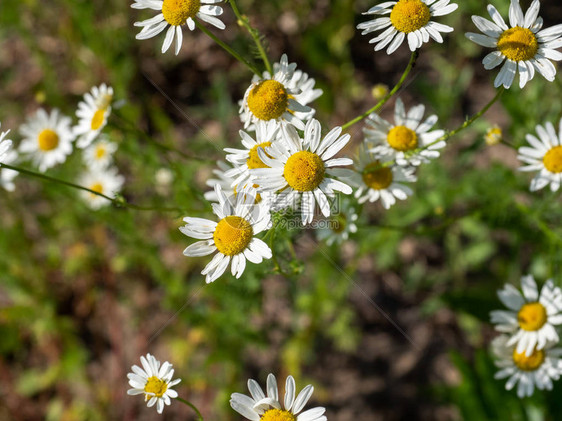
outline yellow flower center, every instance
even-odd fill
[[[509,59],[516,61],[523,61],[528,60],[534,57],[538,50],[538,42],[536,37],[530,29],[517,26],[504,31],[499,38],[497,44],[498,50]]]
[[[162,12],[165,20],[171,25],[177,26],[185,24],[188,18],[194,18],[196,14],[200,9],[200,0],[163,0]]]
[[[393,8],[390,15],[390,19],[393,26],[399,31],[405,33],[409,33],[417,30],[425,26],[429,21],[431,16],[430,11],[428,6],[420,0],[400,0]]]
[[[213,236],[214,242],[219,252],[227,256],[234,256],[244,251],[252,239],[253,235],[253,229],[250,223],[244,218],[237,216],[228,216],[220,220],[218,223]]]
[[[528,331],[537,331],[546,323],[547,319],[547,315],[545,307],[541,304],[537,302],[529,303],[523,305],[519,311],[517,317],[519,325],[523,330]]]
[[[418,144],[418,140],[416,132],[404,126],[396,126],[389,131],[387,135],[387,141],[390,146],[394,149],[400,151],[407,151],[412,150],[417,148]]]
[[[99,145],[96,149],[95,156],[96,159],[102,159],[106,154],[106,150],[103,146]]]
[[[59,137],[57,133],[50,129],[46,129],[41,131],[38,137],[38,144],[39,148],[43,151],[50,151],[54,149],[58,146],[59,142]]]
[[[249,157],[247,160],[247,165],[249,169],[264,168],[268,168],[270,167],[263,163],[259,156],[257,151],[259,147],[263,148],[271,146],[271,142],[264,142],[254,146],[249,152]],[[266,155],[271,158],[267,153]]]
[[[496,126],[495,126],[488,129],[485,136],[485,140],[486,144],[490,146],[495,145],[500,143],[502,139],[502,131],[500,127]]]
[[[333,232],[337,234],[340,234],[345,231],[347,219],[345,215],[346,214],[340,214],[331,220],[331,226],[330,226]]]
[[[393,180],[393,176],[392,171],[390,167],[385,167],[381,166],[380,162],[376,161],[371,163],[367,165],[363,171],[362,177],[365,184],[372,189],[377,190],[382,190],[386,188],[391,184]]]
[[[289,411],[276,409],[267,410],[260,418],[260,421],[296,421],[297,418],[292,414]]]
[[[153,396],[160,398],[164,395],[168,387],[166,382],[162,380],[155,376],[151,376],[153,377],[148,378],[146,385],[145,383],[144,391],[148,393],[145,395],[145,399],[149,399]],[[152,393],[154,395],[148,395]]]
[[[292,155],[286,162],[283,175],[289,185],[294,189],[301,192],[311,191],[317,188],[324,178],[325,170],[325,166],[322,160],[317,154],[307,151],[301,151]]]
[[[94,114],[91,121],[91,129],[94,130],[99,130],[102,125],[104,121],[105,111],[105,109],[98,109]]]
[[[562,146],[556,146],[551,149],[544,155],[543,159],[543,163],[545,167],[549,172],[554,173],[558,173],[562,172]]]
[[[259,83],[252,88],[247,99],[249,109],[257,119],[266,121],[279,118],[287,109],[289,96],[283,84],[274,80],[266,80]]]
[[[545,352],[542,350],[534,350],[530,356],[526,356],[524,351],[521,353],[517,353],[515,348],[512,356],[514,364],[521,370],[524,371],[534,371],[540,367],[543,363],[545,359]]]

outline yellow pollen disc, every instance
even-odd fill
[[[526,371],[534,371],[540,367],[543,363],[545,359],[545,352],[542,350],[534,350],[530,356],[526,356],[524,351],[521,353],[517,353],[515,348],[512,356],[514,364],[521,370]]]
[[[331,230],[337,234],[344,232],[346,225],[347,219],[345,215],[341,214],[331,220]]]
[[[523,305],[519,311],[517,317],[520,328],[526,331],[537,331],[546,323],[547,319],[547,313],[545,307],[541,304],[537,302],[529,303]]]
[[[286,110],[287,112],[289,95],[283,84],[274,80],[266,80],[259,83],[252,88],[247,99],[249,109],[258,119],[267,121],[281,117]]]
[[[276,409],[267,410],[260,418],[260,421],[296,421],[297,418],[292,414],[289,411]]]
[[[558,173],[562,172],[562,146],[557,146],[547,151],[543,158],[543,163],[545,167],[549,172],[554,173]]]
[[[249,157],[247,160],[247,165],[249,169],[264,168],[268,168],[270,167],[263,163],[259,156],[257,151],[259,147],[263,148],[271,146],[271,142],[264,142],[254,146],[249,152]],[[271,158],[267,153],[266,155]]]
[[[91,190],[98,193],[103,194],[103,187],[101,183],[96,183],[92,185],[88,188]],[[90,193],[90,196],[93,198],[98,197],[98,196],[92,193]]]
[[[393,8],[390,15],[390,19],[393,26],[399,31],[405,33],[409,33],[417,30],[425,26],[429,21],[431,16],[430,11],[428,6],[420,0],[400,0]]]
[[[94,114],[91,121],[91,128],[92,130],[96,130],[100,129],[104,121],[105,111],[105,109],[98,109]]]
[[[154,396],[161,398],[166,391],[168,387],[166,382],[162,380],[155,376],[148,378],[148,379],[144,389],[145,392],[155,394],[153,395],[144,395],[147,400]]]
[[[385,167],[381,166],[380,162],[376,161],[371,163],[364,168],[362,177],[365,184],[372,189],[377,190],[382,190],[386,188],[391,184],[393,180],[393,176],[392,171],[390,167]]]
[[[528,60],[534,57],[538,50],[538,42],[536,37],[530,29],[519,27],[517,26],[504,31],[499,38],[497,44],[498,50],[509,59],[516,61],[523,61]]]
[[[394,149],[400,151],[407,151],[416,149],[418,145],[418,141],[417,134],[412,130],[404,126],[396,126],[389,131],[387,135],[387,141],[390,146]]]
[[[244,251],[252,239],[253,235],[253,229],[250,223],[244,218],[237,216],[228,216],[220,220],[218,223],[213,236],[214,242],[219,252],[227,256],[234,256]]]
[[[106,155],[106,151],[104,147],[102,146],[98,146],[96,149],[96,151],[95,155],[96,159],[100,159],[104,157]]]
[[[300,192],[311,191],[317,188],[324,178],[325,170],[325,166],[322,160],[317,154],[307,151],[300,151],[289,157],[285,165],[283,175],[290,187]]]
[[[185,24],[188,18],[194,18],[196,14],[200,9],[200,0],[164,0],[163,2],[162,11],[164,18],[170,25],[177,26]]]
[[[58,146],[59,142],[59,137],[57,133],[50,129],[46,129],[41,131],[38,137],[38,144],[39,148],[43,151],[50,151],[54,149]]]

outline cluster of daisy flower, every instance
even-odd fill
[[[79,185],[106,196],[112,196],[120,191],[124,181],[122,177],[112,165],[113,155],[117,148],[116,144],[112,142],[101,132],[107,123],[107,119],[111,112],[111,103],[113,99],[113,89],[104,84],[92,88],[91,92],[85,94],[83,100],[79,103],[77,113],[78,123],[73,127],[71,117],[64,116],[57,108],[49,112],[41,108],[24,123],[19,129],[22,138],[17,151],[13,149],[7,150],[6,145],[12,146],[11,141],[2,141],[1,146],[4,153],[0,158],[0,164],[12,165],[29,161],[42,173],[66,161],[73,151],[75,143],[77,148],[81,149],[85,170],[78,178]],[[15,187],[13,181],[18,172],[8,168],[0,167],[0,183],[7,191],[13,191]],[[82,191],[82,197],[94,210],[109,203],[107,199],[87,191]],[[8,132],[0,134],[0,140],[4,138]]]
[[[494,376],[498,379],[508,378],[505,389],[510,390],[517,385],[517,395],[521,398],[532,395],[535,387],[540,390],[551,390],[553,386],[553,381],[558,380],[562,374],[562,348],[558,347],[560,340],[557,330],[558,326],[562,324],[562,290],[554,285],[552,280],[548,280],[539,292],[537,285],[532,275],[526,275],[521,278],[521,291],[507,283],[498,293],[499,299],[509,310],[497,310],[491,312],[491,321],[502,334],[492,342],[492,349],[497,359],[496,364],[500,370]]]
[[[235,393],[231,394],[230,404],[233,409],[250,421],[327,421],[324,407],[317,407],[303,411],[305,406],[312,396],[314,389],[313,385],[308,385],[297,394],[295,379],[289,375],[285,383],[285,393],[283,401],[281,401],[276,377],[269,373],[266,384],[266,394],[255,379],[248,379],[248,388],[251,396]],[[173,366],[167,361],[162,364],[151,353],[140,357],[142,367],[132,365],[132,372],[128,374],[129,384],[132,388],[126,392],[130,395],[143,395],[148,407],[156,406],[157,412],[161,415],[165,406],[171,404],[171,399],[178,398],[178,393],[171,388],[179,383],[181,379],[173,379],[174,371]],[[193,405],[180,398],[184,402],[196,410]]]

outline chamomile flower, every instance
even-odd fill
[[[19,151],[23,154],[29,156],[38,167],[40,172],[44,172],[57,164],[63,163],[72,151],[72,142],[74,138],[71,127],[71,118],[60,115],[59,111],[55,109],[49,115],[44,109],[39,109],[35,115],[27,119],[27,122],[20,127],[20,133],[24,138],[20,144]]]
[[[251,170],[254,182],[259,185],[262,190],[282,194],[285,203],[296,203],[300,200],[300,209],[303,225],[312,222],[317,203],[324,217],[330,217],[330,204],[327,197],[335,197],[335,191],[339,191],[345,194],[351,194],[352,190],[350,186],[333,178],[338,175],[335,166],[343,166],[352,164],[353,160],[346,158],[333,158],[350,140],[350,134],[341,135],[342,131],[341,127],[335,127],[321,140],[321,125],[316,119],[312,119],[307,122],[304,132],[304,139],[301,139],[295,128],[289,125],[285,125],[281,127],[282,141],[274,143],[268,148],[258,148],[258,155],[261,161],[270,168],[258,168]]]
[[[148,407],[156,405],[157,413],[162,414],[165,405],[170,405],[173,398],[177,398],[178,394],[172,387],[180,383],[181,379],[173,379],[174,370],[172,364],[166,361],[162,364],[154,357],[149,353],[145,356],[140,357],[142,368],[136,365],[132,365],[132,373],[128,373],[129,384],[132,388],[127,391],[127,395],[138,395],[143,394]]]
[[[213,4],[219,3],[223,0],[135,0],[131,7],[137,9],[151,9],[160,12],[152,18],[139,22],[135,22],[133,26],[142,27],[141,32],[136,35],[136,39],[142,40],[151,38],[168,28],[162,48],[162,53],[165,53],[171,46],[175,37],[176,43],[175,54],[178,55],[182,45],[183,35],[181,25],[187,24],[188,28],[192,31],[196,28],[195,20],[196,18],[208,23],[220,29],[225,29],[224,23],[216,17],[223,13],[223,9],[219,6],[214,6]]]
[[[333,214],[330,218],[322,222],[322,223],[317,231],[317,238],[322,241],[325,241],[328,246],[334,244],[340,244],[348,239],[350,234],[358,232],[356,222],[358,219],[358,215],[355,209],[347,198],[344,198],[337,213]]]
[[[408,46],[412,52],[421,47],[423,43],[427,43],[430,37],[439,43],[444,42],[440,32],[447,33],[454,31],[452,27],[432,21],[431,18],[449,14],[457,9],[458,5],[454,3],[449,4],[449,0],[400,0],[396,1],[386,1],[373,7],[363,14],[368,15],[376,15],[375,19],[360,24],[356,27],[362,31],[362,35],[381,30],[385,30],[380,34],[368,42],[375,45],[374,50],[379,51],[388,46],[386,54],[391,54],[402,44],[407,36]]]
[[[504,63],[494,82],[495,87],[503,86],[509,89],[518,71],[519,74],[519,84],[522,89],[527,82],[533,78],[536,70],[551,83],[555,79],[556,69],[550,60],[558,61],[562,59],[562,54],[555,49],[562,47],[562,24],[541,30],[544,21],[538,16],[540,5],[539,0],[534,0],[524,16],[518,0],[512,0],[509,9],[509,19],[510,27],[508,27],[500,14],[494,6],[488,5],[488,12],[494,22],[478,16],[472,16],[473,22],[483,34],[466,33],[466,37],[481,46],[498,49],[483,57],[484,69],[490,70]]]
[[[112,111],[111,104],[114,92],[112,87],[102,84],[101,86],[92,88],[90,92],[85,94],[83,100],[78,105],[78,109],[76,114],[79,120],[77,126],[74,127],[74,133],[77,137],[77,147],[82,148],[88,147],[106,125],[108,118]]]
[[[502,130],[498,125],[494,125],[487,129],[485,136],[484,137],[486,145],[493,146],[498,144],[502,142],[503,136]]]
[[[508,378],[505,386],[506,390],[512,390],[517,384],[517,394],[519,398],[530,397],[534,392],[535,387],[540,390],[552,390],[554,381],[558,380],[562,374],[562,359],[559,358],[562,354],[562,348],[555,348],[549,347],[539,350],[534,348],[530,354],[522,352],[518,352],[513,345],[509,345],[509,338],[505,335],[501,335],[492,341],[492,350],[496,357],[495,365],[500,369],[493,378],[500,379]]]
[[[9,130],[4,132],[0,132],[0,162],[2,162],[4,157],[10,149],[12,146],[12,142],[10,139],[6,139],[6,137],[9,133]],[[0,122],[0,126],[1,128],[1,124]]]
[[[116,194],[120,192],[124,182],[123,176],[119,175],[116,168],[110,167],[108,168],[89,168],[81,177],[79,183],[82,186],[94,191],[113,198]],[[93,209],[98,209],[104,206],[111,204],[109,200],[101,196],[82,190],[81,195],[85,202]]]
[[[392,161],[392,155],[380,155],[374,154],[366,150],[366,146],[362,145],[357,156],[355,164],[355,170],[350,179],[350,184],[357,189],[354,194],[360,204],[367,202],[373,202],[380,200],[384,208],[388,209],[396,203],[396,199],[404,200],[414,192],[405,183],[411,183],[417,180],[411,168],[405,168],[398,165],[391,165],[385,164]]]
[[[527,134],[526,138],[531,147],[525,146],[519,148],[518,159],[528,164],[518,169],[525,172],[538,171],[538,173],[531,182],[530,187],[530,191],[536,191],[541,189],[550,184],[551,191],[557,191],[560,186],[562,178],[562,118],[559,123],[559,132],[557,136],[553,124],[548,121],[544,127],[540,125],[535,126],[538,138],[531,134]]]
[[[528,275],[521,278],[522,295],[513,285],[506,284],[504,289],[498,291],[498,295],[503,304],[508,307],[509,311],[499,310],[491,311],[491,322],[495,324],[498,331],[512,334],[507,343],[509,345],[516,345],[516,353],[524,353],[529,357],[535,349],[542,350],[550,342],[558,342],[559,337],[554,326],[562,324],[562,289],[554,286],[552,281],[548,280],[542,288],[539,294],[533,275]]]
[[[269,209],[262,204],[255,204],[257,192],[252,187],[239,191],[237,195],[226,196],[219,185],[215,185],[215,191],[219,201],[213,204],[213,211],[220,219],[218,223],[207,219],[188,217],[184,218],[185,226],[180,227],[180,231],[187,236],[201,240],[187,247],[184,251],[185,256],[206,256],[217,252],[201,273],[206,276],[206,282],[211,283],[220,277],[231,263],[231,273],[239,279],[246,267],[246,259],[255,264],[261,263],[264,258],[268,259],[272,257],[271,251],[267,244],[254,236],[270,227],[270,216]]]
[[[271,146],[272,142],[276,141],[280,132],[280,126],[274,121],[259,121],[255,126],[255,139],[249,134],[241,129],[239,133],[242,139],[242,143],[245,149],[224,148],[227,153],[226,160],[233,164],[235,167],[225,172],[225,177],[232,179],[231,186],[244,185],[250,183],[251,179],[250,170],[258,168],[267,168],[267,165],[262,162],[258,155],[258,147],[264,148]]]
[[[84,161],[88,167],[101,169],[106,168],[113,162],[113,155],[117,149],[117,144],[110,141],[107,137],[103,136],[85,149],[83,155]]]
[[[17,153],[12,148],[12,141],[6,138],[10,130],[4,132],[0,132],[0,164],[4,163],[5,164],[9,165],[13,163],[17,160]],[[13,191],[15,187],[13,180],[18,174],[18,172],[10,169],[0,167],[0,184],[5,190],[9,191]]]
[[[240,110],[240,117],[246,129],[259,121],[266,121],[287,122],[302,130],[304,129],[304,121],[313,115],[313,110],[305,104],[318,96],[313,89],[314,79],[308,79],[308,75],[296,72],[296,63],[289,64],[287,57],[284,53],[273,75],[264,71],[262,79],[255,75],[250,86],[245,93]]]
[[[295,398],[296,392],[296,386],[294,378],[291,375],[286,378],[283,406],[280,401],[276,377],[270,373],[267,378],[267,396],[258,383],[252,379],[248,379],[248,387],[251,397],[240,393],[234,393],[231,395],[230,404],[234,410],[246,418],[251,421],[326,421],[325,408],[321,407],[317,407],[301,412],[312,395],[314,389],[312,385],[306,386]]]
[[[235,189],[233,185],[233,178],[226,175],[227,172],[233,169],[232,165],[223,161],[217,161],[218,168],[212,170],[213,175],[214,173],[215,178],[211,178],[206,181],[206,185],[212,189],[204,194],[205,199],[211,202],[218,202],[219,200],[215,188],[218,184],[227,197],[235,193]]]
[[[403,166],[409,165],[418,166],[422,163],[427,162],[431,159],[439,157],[439,150],[446,145],[444,141],[436,141],[446,133],[442,130],[429,130],[437,123],[437,116],[433,114],[422,122],[426,107],[422,104],[412,107],[407,114],[402,100],[398,98],[395,105],[394,125],[388,122],[375,113],[370,114],[366,122],[368,127],[364,129],[365,141],[376,145],[370,152],[381,155],[393,155],[397,164]]]

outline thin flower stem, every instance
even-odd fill
[[[259,33],[256,29],[251,26],[247,17],[241,14],[235,1],[236,0],[229,0],[234,13],[241,25],[245,27],[248,31],[255,43],[260,55],[263,62],[267,70],[271,76],[273,76],[272,67],[264,47],[260,39]]]
[[[231,48],[218,38],[203,25],[195,18],[195,22],[198,28],[201,30],[212,39],[220,46],[235,58],[239,61],[245,65],[254,73],[259,76],[261,76],[261,72],[252,64],[241,56],[241,55]]]
[[[468,127],[476,120],[489,110],[489,108],[500,98],[503,93],[505,89],[502,85],[496,94],[493,99],[489,102],[478,112],[468,119],[461,125],[455,129],[444,134],[444,135],[420,149],[426,149],[433,145],[437,143],[448,139]]]
[[[41,179],[48,182],[52,182],[76,189],[88,192],[88,193],[102,197],[111,202],[118,207],[130,208],[135,210],[146,211],[179,212],[183,212],[183,209],[177,208],[165,208],[153,206],[141,206],[129,203],[120,195],[114,198],[108,196],[104,194],[77,184],[26,169],[2,163],[0,163],[0,168],[10,169],[19,173],[25,175]]]
[[[412,53],[408,64],[400,79],[390,92],[373,107],[367,111],[355,118],[342,125],[341,128],[344,130],[348,128],[367,117],[370,114],[379,110],[401,87],[409,74],[415,65],[417,59],[419,55],[418,49]]]
[[[195,411],[200,421],[203,421],[203,417],[199,410],[191,403],[183,398],[177,397],[176,399],[181,402],[188,406]]]

